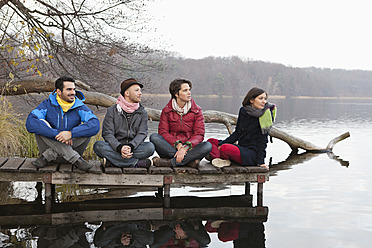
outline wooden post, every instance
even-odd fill
[[[50,174],[45,174],[43,177],[43,181],[45,184],[45,212],[47,213],[51,213],[52,203],[52,175]]]
[[[170,185],[172,182],[172,177],[170,176],[165,176],[164,179],[164,206],[165,208],[169,208],[170,206]]]
[[[162,198],[163,196],[163,188],[162,187],[158,187],[158,191],[156,195],[156,197],[158,197]]]
[[[38,195],[35,201],[36,201],[36,203],[41,205],[42,203],[42,184],[41,182],[37,182],[36,187],[36,188]]]
[[[263,205],[263,183],[258,183],[257,192],[257,206],[262,207]]]
[[[250,182],[245,182],[245,195],[250,195]]]
[[[52,202],[51,198],[52,184],[50,183],[45,183],[45,212],[48,213],[46,214],[51,213],[51,202]]]

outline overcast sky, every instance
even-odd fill
[[[150,45],[155,46],[160,44],[168,50],[178,52],[184,57],[197,59],[209,56],[228,56],[235,55],[256,60],[279,63],[295,67],[305,67],[312,66],[324,68],[359,69],[372,70],[372,0],[366,0],[238,0],[154,0],[149,9],[155,20],[150,24],[158,29],[154,32],[150,32],[146,38]],[[151,38],[159,39],[156,43],[151,43]]]

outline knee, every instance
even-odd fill
[[[209,142],[203,142],[202,145],[203,143],[202,149],[203,153],[207,153],[207,154],[211,152],[212,148],[212,144]]]
[[[223,144],[223,145],[220,146],[220,152],[221,156],[222,154],[226,155],[227,154],[229,149],[228,145]]]
[[[148,157],[152,155],[153,155],[154,151],[155,151],[155,147],[153,143],[151,142],[145,142],[144,145],[145,145],[145,149],[144,149],[146,154]]]
[[[154,134],[151,134],[149,140],[151,141],[149,142],[156,143],[158,141],[161,136],[157,133],[152,133]]]
[[[103,146],[103,143],[105,142],[101,141],[96,141],[93,146],[93,150],[97,153],[97,151],[101,150]]]

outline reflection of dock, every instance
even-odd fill
[[[250,192],[249,187],[251,183],[258,183],[257,192],[257,205],[262,206],[263,185],[268,179],[268,172],[263,168],[254,166],[246,167],[234,165],[220,169],[213,166],[208,162],[202,161],[198,169],[187,167],[168,168],[152,167],[148,169],[142,168],[119,168],[113,167],[103,168],[99,161],[91,161],[93,168],[87,173],[76,169],[70,164],[52,164],[44,168],[37,169],[30,163],[34,159],[16,158],[0,158],[0,181],[5,181],[12,182],[16,181],[35,182],[41,182],[45,184],[45,209],[47,213],[52,212],[51,207],[54,200],[54,185],[59,184],[70,184],[100,186],[124,186],[147,187],[158,187],[158,195],[164,199],[163,203],[166,208],[170,203],[170,191],[171,185],[186,185],[229,184],[245,183],[245,194],[249,196]]]
[[[162,200],[156,197],[142,197],[118,199],[98,200],[57,204],[53,205],[53,213],[45,214],[41,205],[34,203],[18,205],[0,205],[0,222],[2,228],[10,228],[20,226],[47,225],[54,225],[77,224],[87,222],[92,223],[122,221],[139,221],[143,220],[164,221],[169,221],[183,219],[218,220],[235,220],[247,222],[261,223],[267,221],[268,211],[268,207],[252,207],[252,195],[244,195],[240,196],[214,197],[174,197],[170,198],[170,208],[162,208]]]

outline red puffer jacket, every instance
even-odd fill
[[[204,137],[205,131],[204,117],[202,113],[202,109],[197,105],[193,99],[191,99],[191,108],[189,112],[181,117],[172,107],[172,100],[169,101],[167,105],[163,109],[160,118],[158,129],[158,133],[170,144],[173,146],[178,139],[183,143],[189,140],[192,144],[192,148],[203,141]]]

